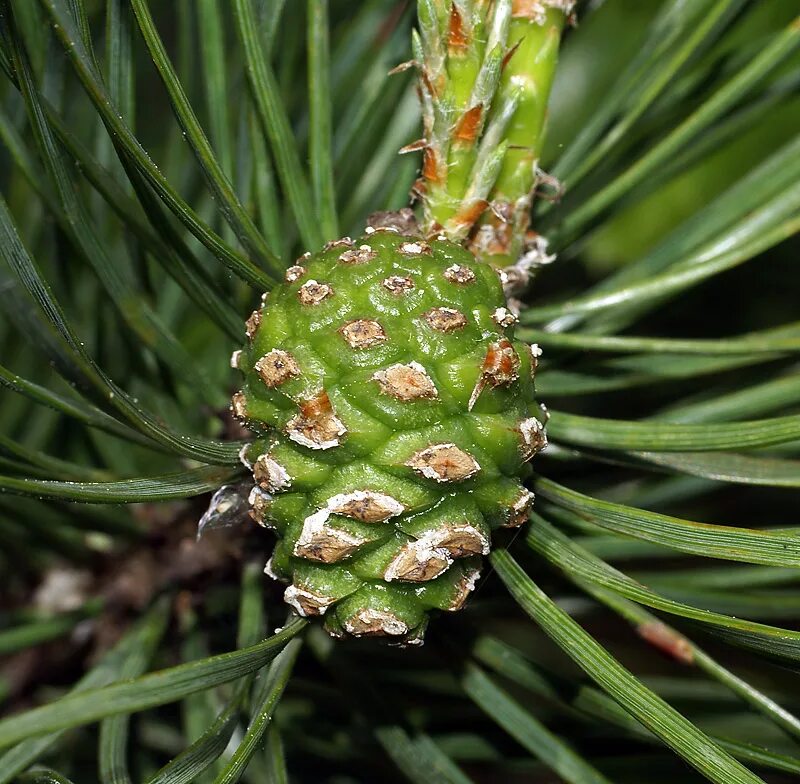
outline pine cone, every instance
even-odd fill
[[[533,497],[521,482],[530,472],[528,460],[547,443],[532,380],[539,349],[514,339],[515,316],[508,310],[497,272],[454,243],[401,235],[395,227],[383,227],[355,241],[348,238],[329,243],[321,253],[302,256],[247,322],[248,346],[234,355],[234,365],[245,373],[245,385],[233,398],[233,412],[258,436],[242,453],[257,483],[250,499],[255,520],[278,531],[279,540],[266,571],[290,583],[284,597],[302,616],[325,615],[327,629],[332,635],[389,636],[407,643],[421,642],[430,609],[459,610],[474,586],[494,528],[520,526],[526,519]]]

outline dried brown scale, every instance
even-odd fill
[[[466,267],[454,264],[444,270],[443,275],[449,282],[462,285],[467,285],[473,283],[475,280],[475,275],[473,271]]]
[[[247,418],[247,405],[245,396],[240,390],[232,395],[230,410],[236,418],[242,420]]]
[[[296,556],[326,564],[335,563],[345,559],[358,549],[365,542],[344,532],[330,526],[324,525],[319,529],[315,531],[305,539],[301,537],[295,546],[294,552]]]
[[[502,256],[506,254],[511,242],[511,236],[510,227],[495,216],[493,220],[501,221],[495,225],[488,223],[481,225],[468,241],[467,245],[474,255],[484,257]],[[494,213],[495,205],[491,205]]]
[[[328,449],[339,445],[341,437],[346,433],[346,429],[340,420],[335,416],[327,393],[323,390],[314,397],[300,403],[300,413],[291,419],[287,425],[286,430],[288,437],[295,442],[313,449]]]
[[[274,349],[256,361],[255,368],[265,385],[270,389],[281,385],[300,374],[300,369],[294,357],[288,352],[278,349]]]
[[[405,546],[388,567],[383,578],[388,582],[395,580],[418,583],[430,581],[441,575],[451,565],[451,560],[444,551],[432,550],[428,548],[421,550],[417,548],[417,542],[412,542]]]
[[[525,460],[530,460],[537,453],[546,448],[547,444],[547,440],[544,427],[534,416],[521,422],[518,429],[521,436],[523,456]]]
[[[474,145],[481,125],[483,109],[483,106],[479,104],[466,111],[462,116],[456,126],[453,132],[453,140],[454,144],[463,148],[469,148]]]
[[[390,612],[366,608],[357,613],[345,622],[345,628],[348,633],[355,636],[400,636],[406,634],[409,630],[406,624]]]
[[[482,376],[489,385],[493,387],[510,384],[518,379],[519,373],[520,361],[510,341],[504,339],[495,343],[490,344],[482,368]]]
[[[249,515],[255,522],[264,527],[272,527],[269,523],[267,517],[272,500],[271,496],[260,488],[254,487],[250,494],[249,501],[251,505]]]
[[[315,280],[309,280],[301,286],[298,292],[298,298],[303,306],[313,306],[318,304],[333,294],[333,289],[328,283],[320,283]]]
[[[480,466],[472,456],[455,445],[456,444],[435,444],[418,451],[407,461],[406,465],[427,478],[440,482],[453,482],[462,481],[473,476],[480,470]]]
[[[254,478],[257,484],[272,493],[279,492],[286,489],[291,486],[291,478],[285,468],[276,461],[269,454],[259,455],[253,466],[253,470]]]
[[[423,159],[423,173],[424,181],[436,184],[440,183],[442,179],[440,172],[440,168],[437,154],[431,146],[425,148]],[[424,184],[420,192],[424,193]]]
[[[419,67],[420,65],[417,61],[412,59],[401,63],[395,66],[388,71],[387,75],[391,76],[402,73],[416,67]]]
[[[398,152],[398,154],[403,155],[423,150],[427,144],[427,140],[423,138],[410,143],[401,148]]]
[[[439,85],[444,86],[444,76],[436,80],[436,86],[431,76],[429,70],[422,65],[419,73],[420,81],[426,91],[432,96],[437,96],[439,91],[437,88]]]
[[[511,384],[519,378],[519,372],[520,361],[510,341],[504,339],[498,342],[490,344],[483,362],[480,375],[476,383],[469,401],[469,410],[472,410],[483,391],[487,387],[494,388]]]
[[[402,244],[398,247],[401,254],[412,256],[419,255],[432,255],[432,251],[429,245],[422,240],[417,241],[400,243]]]
[[[334,513],[349,517],[365,523],[375,523],[382,522],[405,511],[403,505],[390,496],[370,491],[358,491],[345,496],[328,500],[327,507]]]
[[[323,614],[330,605],[334,603],[335,598],[323,595],[297,585],[289,585],[284,592],[284,598],[287,603],[295,607],[302,616],[318,616]]]
[[[378,384],[382,393],[389,395],[404,402],[422,399],[434,399],[438,397],[438,393],[434,384],[423,367],[414,362],[407,365],[399,364],[391,366],[374,374],[373,378]]]
[[[538,344],[527,344],[527,350],[529,354],[531,377],[535,379],[535,373],[538,367],[538,360],[542,353],[541,349]]]
[[[382,327],[377,321],[365,319],[359,319],[347,323],[340,328],[339,331],[346,343],[354,350],[359,349],[371,348],[386,341],[387,337]]]
[[[508,63],[517,51],[519,47],[521,42],[518,41],[507,51],[502,60],[501,69],[505,69]]]
[[[246,321],[245,324],[246,328],[245,332],[248,339],[252,339],[260,324],[262,317],[261,310],[254,310]]]
[[[430,327],[437,331],[445,333],[451,332],[462,329],[467,325],[467,318],[459,311],[452,308],[441,307],[439,308],[434,308],[424,314],[424,317]]]
[[[501,327],[506,328],[511,326],[519,320],[516,315],[506,308],[499,308],[494,311],[492,317],[493,321]]]
[[[284,278],[287,283],[292,283],[304,276],[307,272],[306,268],[301,265],[294,265],[287,268]]]
[[[440,532],[434,532],[432,539],[436,547],[444,550],[454,559],[472,555],[482,555],[488,552],[488,541],[474,526],[454,524]]]
[[[488,201],[484,199],[478,199],[473,202],[467,203],[458,211],[448,223],[448,225],[452,224],[455,233],[459,234],[463,228],[471,228],[485,211],[488,205]]]
[[[410,277],[396,276],[391,276],[384,279],[381,285],[387,290],[396,296],[400,296],[408,293],[416,288],[414,282]]]
[[[509,509],[509,515],[503,527],[518,527],[524,524],[528,520],[534,501],[534,494],[529,491],[525,490]]]
[[[328,251],[333,249],[342,248],[349,248],[354,245],[354,241],[349,237],[344,237],[339,239],[326,242],[323,248],[323,251]]]
[[[450,7],[450,12],[448,26],[448,48],[451,55],[458,56],[468,48],[470,41],[462,16],[458,9],[457,5],[453,2]]]
[[[419,176],[412,184],[409,194],[411,202],[415,203],[422,200],[425,196],[426,188],[425,182],[423,178]]]
[[[477,571],[470,575],[465,575],[460,582],[459,593],[453,599],[452,603],[446,610],[454,612],[462,609],[471,592],[474,588],[475,581],[479,575]]]
[[[355,249],[350,249],[341,253],[338,259],[341,263],[348,264],[365,264],[375,259],[377,254],[366,245]]]

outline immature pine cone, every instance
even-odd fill
[[[421,643],[429,609],[459,610],[474,586],[494,528],[522,525],[534,497],[521,482],[531,472],[527,461],[547,443],[532,380],[539,350],[513,338],[515,317],[507,308],[498,274],[461,247],[443,240],[427,241],[386,229],[329,243],[322,252],[300,258],[247,323],[248,346],[234,355],[234,365],[245,373],[245,385],[233,398],[233,411],[258,437],[243,450],[243,460],[251,466],[256,484],[250,499],[253,518],[277,531],[279,539],[266,571],[289,584],[284,597],[302,616],[325,615],[327,631],[336,636],[389,636],[404,643]]]

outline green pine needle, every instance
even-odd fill
[[[800,661],[800,539],[795,521],[800,473],[800,401],[797,240],[800,224],[800,21],[790,4],[732,0],[572,3],[562,0],[276,1],[0,0],[0,783],[396,782],[563,781],[579,784],[710,781],[731,784],[795,780],[800,774],[796,662]],[[507,266],[527,249],[531,280],[520,297],[517,337],[540,344],[536,397],[549,404],[548,448],[533,464],[534,513],[520,535],[505,534],[463,613],[432,616],[423,648],[393,649],[365,639],[339,643],[288,610],[262,568],[274,540],[249,519],[243,433],[226,408],[236,381],[227,357],[243,341],[245,318],[299,256],[345,234],[361,237],[368,214],[407,206],[413,188],[424,221]],[[478,247],[490,229],[510,229],[506,247]],[[209,495],[224,485],[200,537],[196,531]]]

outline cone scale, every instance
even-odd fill
[[[335,636],[384,636],[408,644],[421,643],[430,611],[460,610],[475,585],[495,528],[520,526],[526,519],[534,496],[522,484],[530,472],[529,460],[546,445],[543,412],[535,400],[534,373],[539,350],[514,338],[515,317],[508,308],[498,272],[463,248],[442,238],[426,240],[392,226],[378,226],[359,239],[330,242],[319,254],[302,256],[247,322],[248,345],[234,355],[233,364],[245,374],[244,385],[233,397],[232,410],[256,436],[241,454],[254,476],[250,515],[279,536],[266,572],[288,584],[283,597],[302,616],[324,616],[326,629]]]

